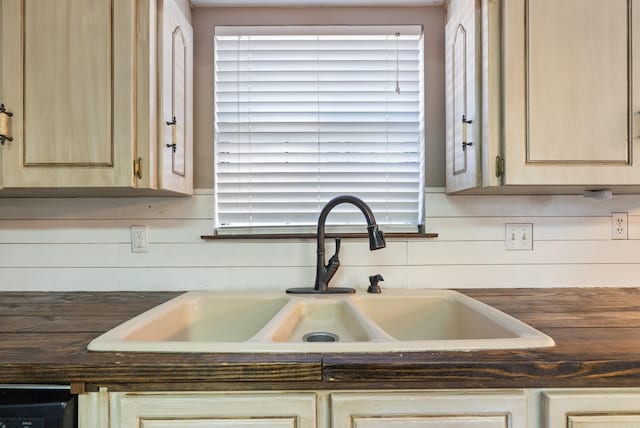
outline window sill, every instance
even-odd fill
[[[201,235],[201,239],[206,240],[260,240],[264,239],[271,240],[298,240],[317,239],[316,233],[299,233],[297,234],[252,234],[220,235]],[[437,233],[384,233],[385,239],[429,239],[436,238],[440,235]],[[343,238],[360,238],[365,239],[368,237],[367,233],[326,233],[324,237],[331,239],[338,237]]]

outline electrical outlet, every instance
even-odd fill
[[[506,250],[533,250],[533,223],[522,223],[520,224],[505,224],[505,244]]]
[[[148,252],[149,250],[148,226],[140,225],[132,225],[131,228],[131,251],[134,253],[139,253]]]
[[[615,212],[611,214],[611,228],[612,226],[611,234],[611,238],[615,240],[624,240],[628,239],[628,213],[624,212]]]

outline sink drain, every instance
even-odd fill
[[[305,342],[335,342],[339,341],[339,336],[333,333],[327,332],[311,332],[304,335],[302,340]]]

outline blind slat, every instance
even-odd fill
[[[301,61],[291,61],[280,59],[273,59],[256,62],[244,61],[216,61],[216,72],[223,72],[232,71],[236,73],[241,73],[250,70],[255,72],[264,71],[352,71],[364,70],[371,71],[383,71],[391,69],[395,70],[396,62],[385,59],[378,60],[358,61],[349,59],[345,60],[328,62],[319,62],[315,60]],[[399,64],[400,69],[405,72],[410,72],[420,71],[420,63],[417,61],[411,61],[400,59]]]

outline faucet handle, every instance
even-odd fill
[[[333,272],[334,274],[337,270],[340,264],[339,257],[339,253],[340,249],[341,239],[340,237],[336,237],[335,240],[335,252],[329,259],[327,264],[325,268],[329,270],[330,271],[335,271]]]
[[[336,252],[330,257],[326,267],[328,269],[335,267],[335,270],[338,270],[338,266],[340,266],[340,257],[339,259],[338,254],[340,251],[340,242],[343,238],[336,238]]]
[[[330,258],[326,266],[325,265],[326,273],[326,281],[329,282],[333,277],[337,271],[340,265],[339,254],[340,248],[341,238],[337,237],[335,240],[335,252]]]
[[[369,277],[370,284],[367,290],[368,293],[381,293],[381,289],[378,283],[378,282],[383,281],[384,281],[384,279],[381,274],[378,274],[370,276]]]

